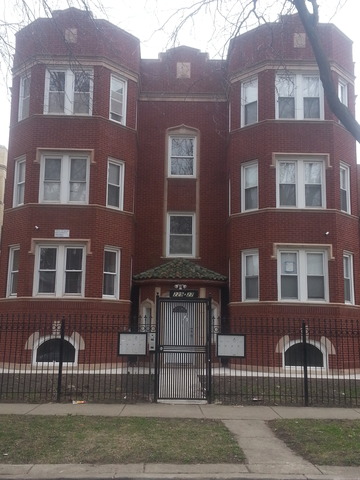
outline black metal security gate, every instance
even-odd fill
[[[211,375],[210,328],[210,300],[195,298],[190,299],[162,298],[157,299],[157,336],[155,369],[156,379],[156,400],[208,400],[210,396]]]

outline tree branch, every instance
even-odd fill
[[[314,13],[310,13],[305,4],[305,0],[290,0],[292,4],[296,7],[308,38],[312,47],[315,58],[319,67],[320,77],[323,85],[325,96],[331,110],[337,117],[343,125],[359,143],[360,141],[360,125],[356,120],[354,116],[351,112],[339,99],[337,89],[334,84],[329,61],[320,43],[318,31],[317,27],[318,23],[318,6],[316,0],[308,0],[312,5]]]

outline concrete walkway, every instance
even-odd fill
[[[162,464],[106,465],[0,465],[0,480],[21,479],[31,480],[38,479],[91,479],[95,478],[128,480],[143,479],[153,480],[160,479],[216,479],[307,480],[338,480],[343,479],[360,480],[360,467],[335,467],[314,465],[297,456],[281,441],[276,438],[266,424],[267,420],[280,418],[347,419],[360,419],[360,409],[314,408],[247,406],[195,405],[179,404],[147,404],[125,405],[115,404],[82,404],[78,405],[68,404],[0,404],[0,414],[47,415],[90,415],[128,417],[196,418],[219,419],[234,433],[247,459],[245,464],[178,465]]]

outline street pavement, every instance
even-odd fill
[[[38,465],[0,465],[0,480],[73,479],[104,479],[135,480],[140,479],[153,480],[168,479],[175,480],[226,479],[243,480],[247,479],[268,480],[360,480],[360,467],[342,467],[315,465],[292,452],[283,442],[276,438],[266,423],[267,420],[283,418],[334,419],[360,419],[360,408],[347,409],[336,408],[241,406],[228,406],[209,404],[190,404],[181,402],[172,404],[137,404],[133,405],[111,404],[0,404],[0,414],[45,415],[91,415],[95,416],[185,418],[220,419],[235,436],[246,457],[246,464],[201,464],[193,465],[147,464],[101,465],[84,464]]]

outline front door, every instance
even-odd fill
[[[169,298],[159,298],[157,305],[157,337],[156,360],[156,388],[158,400],[176,399],[181,400],[206,400],[209,392],[210,372],[210,334],[209,330],[210,320],[210,301],[206,299],[186,299],[182,300]]]

